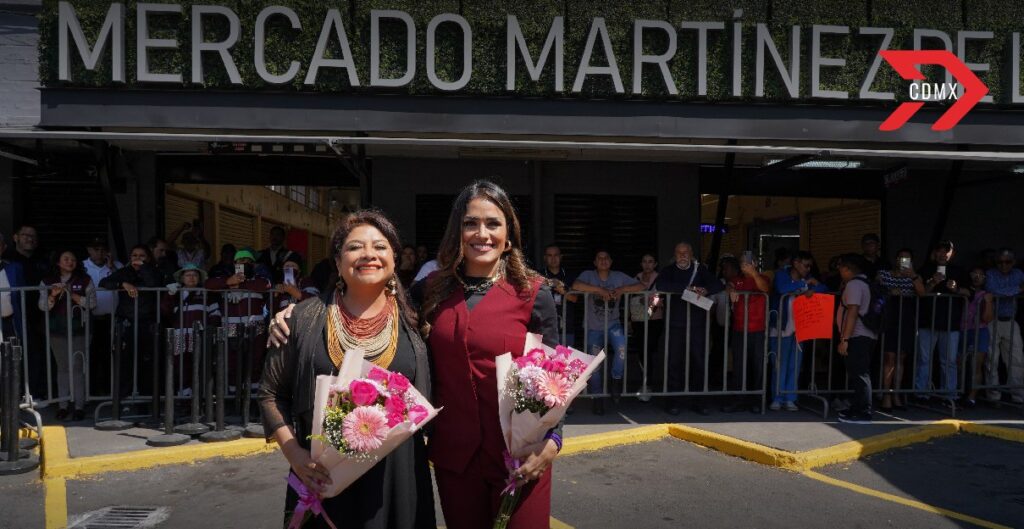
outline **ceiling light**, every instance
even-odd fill
[[[862,167],[863,162],[854,160],[813,160],[796,165],[792,168],[797,169],[808,168],[827,169],[857,169]],[[765,165],[768,166],[783,161],[782,159],[767,159]]]

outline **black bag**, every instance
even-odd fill
[[[881,333],[886,322],[889,292],[880,284],[870,282],[863,278],[856,276],[853,280],[862,282],[868,285],[870,293],[870,299],[867,312],[862,315],[858,313],[858,317],[864,326],[873,333],[877,335]]]

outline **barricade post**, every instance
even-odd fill
[[[102,408],[102,404],[96,408],[95,429],[101,431],[121,431],[134,427],[133,423],[121,419],[121,363],[124,352],[123,347],[125,325],[119,323],[114,326],[112,336],[112,351],[111,410],[111,420],[99,421],[99,414]]]
[[[38,468],[39,464],[38,457],[28,452],[22,452],[19,437],[19,377],[21,366],[22,349],[20,345],[13,345],[11,340],[0,344],[0,369],[2,369],[3,415],[3,444],[4,452],[0,453],[0,475],[22,474]]]
[[[228,335],[226,327],[219,327],[216,332],[217,336],[216,343],[217,355],[215,373],[216,382],[215,386],[216,412],[216,422],[215,429],[198,436],[202,442],[220,442],[236,440],[241,437],[241,432],[237,430],[231,430],[225,429],[224,410],[226,394],[227,376],[227,349]]]
[[[194,322],[188,348],[191,352],[191,365],[186,367],[191,369],[192,377],[190,405],[191,411],[190,422],[178,425],[173,429],[177,433],[190,436],[195,436],[211,431],[208,426],[199,422],[201,387],[204,381],[200,377],[200,367],[206,355],[206,328],[199,322]]]
[[[252,380],[251,373],[253,369],[254,360],[253,355],[253,342],[259,338],[255,335],[257,327],[253,325],[246,325],[243,332],[243,353],[246,360],[243,370],[243,387],[241,392],[242,398],[241,417],[242,433],[244,437],[251,438],[264,438],[263,430],[261,425],[250,422],[250,417],[252,394]]]
[[[166,349],[164,356],[164,433],[148,438],[146,443],[151,446],[160,447],[179,446],[192,440],[189,436],[174,432],[174,382],[173,378],[174,372],[174,352],[176,348],[176,340],[181,338],[180,333],[175,329],[169,327],[166,331]]]

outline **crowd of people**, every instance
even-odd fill
[[[51,252],[41,250],[38,231],[31,225],[19,226],[9,241],[0,233],[0,289],[19,287],[40,288],[0,292],[1,336],[21,338],[28,350],[28,387],[36,402],[58,396],[71,398],[58,406],[57,419],[82,420],[87,399],[86,373],[95,396],[115,391],[122,396],[152,394],[151,370],[159,356],[160,343],[151,339],[163,329],[180,329],[176,353],[185,353],[188,363],[193,324],[228,327],[231,349],[248,348],[251,381],[258,380],[265,348],[265,325],[270,313],[325,291],[338,279],[333,259],[323,259],[308,270],[303,255],[286,247],[286,230],[278,225],[271,229],[268,247],[260,251],[225,243],[214,261],[200,222],[183,224],[166,238],[155,237],[130,249],[126,265],[113,256],[104,239],[96,238],[84,244],[84,248],[58,248]],[[426,260],[426,247],[403,249],[401,278],[406,287]],[[123,352],[116,370],[111,365],[111,350],[119,344]],[[187,388],[192,381],[183,369],[181,385]],[[47,381],[47,363],[52,361],[53,380]],[[238,373],[232,353],[229,372]],[[230,380],[242,383],[240,374]]]
[[[622,393],[628,358],[648,383],[639,392],[645,402],[651,394],[745,392],[721,406],[722,411],[760,410],[759,392],[767,391],[770,410],[796,410],[798,391],[812,376],[804,360],[814,344],[797,342],[791,304],[798,294],[840,292],[832,350],[845,357],[849,370],[848,388],[855,390],[849,415],[865,421],[871,417],[873,388],[881,391],[880,410],[905,407],[904,390],[913,390],[912,398],[951,401],[965,387],[962,405],[973,406],[981,399],[996,404],[1004,397],[994,388],[979,393],[976,386],[1024,385],[1024,357],[1017,303],[1024,284],[1024,275],[1012,249],[985,250],[967,267],[961,265],[951,241],[937,243],[920,263],[910,249],[899,249],[890,263],[883,255],[878,235],[868,234],[862,238],[862,252],[833,257],[824,271],[808,251],[776,250],[771,268],[761,271],[751,252],[722,256],[714,269],[696,260],[693,245],[681,241],[674,249],[672,263],[659,268],[655,253],[644,254],[633,276],[616,269],[611,249],[595,250],[592,270],[566,271],[558,244],[547,245],[539,271],[552,293],[558,318],[558,337],[565,344],[608,353],[608,368],[589,382],[590,393],[609,393],[616,403]],[[91,388],[111,388],[110,350],[116,335],[124,350],[119,366],[118,394],[151,394],[150,372],[160,349],[151,338],[159,327],[182,329],[185,353],[193,324],[228,327],[231,349],[246,348],[247,366],[229,365],[237,383],[243,383],[241,369],[248,368],[250,382],[256,379],[263,364],[267,317],[289,305],[330,290],[339,277],[330,256],[308,268],[303,255],[287,247],[285,229],[276,225],[264,250],[224,244],[215,262],[199,222],[179,226],[167,239],[155,237],[130,249],[127,266],[116,259],[101,238],[87,242],[84,255],[72,247],[42,253],[35,228],[21,225],[8,243],[0,237],[3,260],[0,287],[38,286],[46,289],[25,292],[25,314],[17,291],[0,294],[4,336],[19,335],[29,344],[29,387],[36,398],[47,394],[46,344],[53,358],[57,395],[72,396],[58,411],[58,418],[83,418],[87,369]],[[398,254],[396,277],[406,291],[438,268],[425,245],[405,245]],[[873,298],[886,296],[884,317],[878,325],[864,324]],[[684,399],[668,395],[662,401],[669,414],[680,414]],[[689,400],[695,413],[709,414],[709,399],[698,396]],[[769,354],[769,388],[762,387],[762,367]],[[593,398],[592,413],[604,414],[606,399]],[[726,384],[715,384],[720,378],[705,374],[730,371]],[[1013,390],[1010,400],[1024,403],[1024,390]],[[689,292],[694,295],[671,298],[655,292]],[[89,318],[91,344],[87,344],[84,318]],[[135,369],[139,374],[134,388],[128,377]]]

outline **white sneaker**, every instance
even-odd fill
[[[793,402],[788,401],[784,403],[784,406],[786,411],[799,411],[799,409],[797,405]]]
[[[650,388],[646,385],[644,385],[641,393],[644,393],[637,398],[641,402],[650,402],[652,397],[646,393],[650,393]]]
[[[781,408],[781,403],[778,401],[773,401],[769,406],[769,410],[775,411],[779,411]]]

